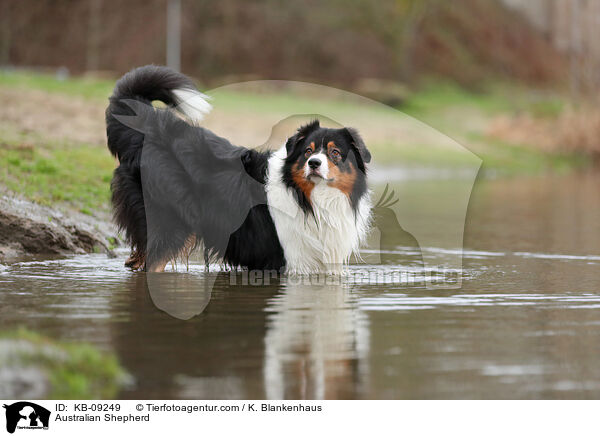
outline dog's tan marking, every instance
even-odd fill
[[[147,266],[147,272],[164,272],[164,270],[167,264],[172,259],[167,259],[159,261],[153,265],[151,265]]]
[[[332,181],[328,182],[328,185],[338,189],[348,196],[350,196],[354,186],[356,178],[356,171],[352,163],[348,162],[348,171],[341,171],[338,165],[328,159],[329,174]],[[327,144],[327,152],[330,153],[332,148],[336,148],[334,141],[329,141]]]
[[[186,270],[190,271],[189,270],[189,258],[192,253],[197,245],[197,239],[195,234],[191,234],[187,239],[178,256],[186,266]]]
[[[344,172],[340,171],[339,167],[328,160],[329,172],[330,178],[334,180],[328,182],[328,185],[338,189],[348,196],[352,193],[354,186],[356,178],[356,171],[352,163],[348,163],[349,167],[349,172]]]
[[[339,149],[337,149],[336,144],[332,141],[331,141],[327,143],[327,156],[330,158],[328,159],[334,162],[334,164],[340,161],[341,159],[341,155],[339,155]],[[335,158],[332,155],[332,149],[337,150],[338,154]]]
[[[292,168],[292,178],[297,187],[303,192],[306,198],[310,201],[310,196],[312,191],[314,187],[314,183],[311,181],[306,179],[304,175],[304,171],[297,162]]]
[[[172,258],[167,258],[159,261],[154,265],[147,265],[147,272],[163,272],[166,266],[170,262],[177,262],[178,259],[185,263],[187,269],[189,270],[189,257],[193,251],[196,247],[197,238],[195,234],[190,234],[186,239],[184,244],[176,255]]]

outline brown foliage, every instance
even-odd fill
[[[529,81],[548,82],[561,78],[564,71],[562,57],[522,19],[492,0],[384,0],[380,2],[332,0],[328,1],[236,0],[206,1],[182,0],[182,70],[207,82],[216,81],[227,75],[282,79],[300,79],[334,84],[353,84],[364,78],[407,80],[431,73],[442,74],[468,86],[489,76],[505,76]],[[121,73],[139,65],[150,63],[162,64],[165,60],[165,42],[166,0],[130,0],[126,2],[114,0],[4,0],[1,9],[4,30],[0,34],[0,62],[21,66],[67,66],[72,72],[81,72],[91,68]]]
[[[433,72],[452,78],[465,86],[471,86],[491,76],[514,78],[532,83],[543,84],[556,83],[566,78],[566,62],[551,43],[529,25],[522,16],[501,6],[498,2],[487,0],[457,0],[441,3],[437,12],[428,14],[423,23],[418,47],[420,70]]]
[[[516,145],[525,145],[556,153],[575,153],[591,157],[596,160],[600,160],[600,109],[595,105],[586,105],[577,109],[570,108],[565,110],[555,118],[541,118],[528,114],[523,114],[513,117],[502,116],[498,118],[491,123],[487,133],[491,136]]]

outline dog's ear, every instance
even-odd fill
[[[363,140],[356,129],[348,127],[343,129],[345,134],[346,134],[348,139],[354,148],[358,153],[360,157],[364,163],[369,163],[371,160],[371,155],[366,146]]]
[[[289,138],[286,144],[287,155],[289,155],[297,144],[305,138],[311,133],[319,128],[320,128],[320,123],[318,119],[316,119],[301,127],[297,130],[296,134]]]

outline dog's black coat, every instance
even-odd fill
[[[128,265],[151,270],[178,256],[184,248],[193,248],[201,241],[209,257],[221,259],[227,264],[255,269],[282,270],[287,264],[268,205],[265,189],[269,157],[273,154],[235,146],[207,129],[189,124],[169,109],[157,109],[152,106],[152,100],[159,100],[173,107],[178,103],[174,90],[196,90],[189,78],[166,67],[144,66],[129,72],[118,81],[106,112],[108,147],[120,164],[115,171],[111,185],[115,221],[134,250]],[[285,164],[282,182],[295,193],[297,202],[305,212],[310,212],[310,201],[292,180],[290,165],[297,159],[307,137],[316,135],[320,141],[331,136],[354,169],[362,171],[348,195],[355,211],[358,199],[367,192],[364,163],[370,161],[370,156],[358,134],[353,129],[323,129],[315,122],[301,128],[287,141],[288,156]]]
[[[176,103],[169,91],[180,88],[195,89],[186,77],[166,68],[149,66],[133,70],[118,81],[106,112],[107,133],[109,150],[119,159],[120,165],[115,171],[111,186],[115,220],[136,252],[140,254],[148,266],[176,257],[192,234],[202,241],[210,254],[223,259],[227,264],[255,269],[280,269],[286,264],[271,216],[268,211],[264,186],[268,158],[270,154],[235,146],[206,129],[192,126],[179,118],[169,110],[155,110],[150,103],[157,99],[172,105]]]

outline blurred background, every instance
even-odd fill
[[[125,3],[109,0],[67,1],[4,0],[1,5],[0,62],[2,70],[3,101],[14,103],[14,87],[80,97],[105,100],[118,76],[132,68],[149,63],[170,65],[195,78],[203,90],[242,81],[262,79],[298,80],[341,88],[387,104],[417,118],[459,141],[484,160],[484,169],[503,172],[535,171],[593,164],[600,150],[600,113],[597,109],[597,94],[600,83],[600,47],[594,34],[600,21],[600,4],[587,0],[460,0],[448,2],[438,0],[330,1],[285,2],[276,0],[250,1],[133,0]],[[60,120],[40,122],[32,112],[28,125],[18,108],[2,106],[3,123],[15,119],[27,129],[60,130]],[[69,139],[103,142],[102,131],[86,128],[88,136],[81,132]],[[72,123],[88,127],[80,106]],[[408,162],[418,160],[418,151],[399,156]]]
[[[532,85],[572,85],[574,90],[595,88],[600,80],[600,53],[595,32],[600,19],[600,4],[584,0],[458,0],[451,3],[437,0],[385,0],[376,4],[365,0],[288,2],[272,0],[242,2],[231,0],[217,2],[178,0],[170,2],[181,9],[181,69],[211,86],[244,77],[314,81],[330,85],[355,86],[365,79],[373,78],[411,85],[417,84],[425,76],[437,75],[471,89],[476,89],[493,79],[515,80]],[[166,54],[168,0],[132,1],[125,3],[110,0],[68,1],[32,1],[4,0],[2,4],[2,33],[0,61],[3,66],[65,68],[73,74],[91,72],[115,75],[148,63],[165,64]]]

